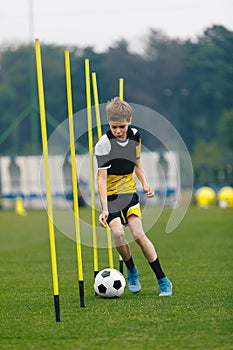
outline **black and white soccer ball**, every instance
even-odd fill
[[[106,268],[98,272],[98,273],[95,278],[94,285],[94,289],[97,295],[98,295],[104,298],[110,298],[119,297],[124,293],[125,285],[126,287],[126,282],[124,277],[118,270],[110,268]]]

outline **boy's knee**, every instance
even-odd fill
[[[146,237],[144,231],[142,230],[132,230],[132,232],[131,230],[133,237],[136,242],[141,241]]]
[[[143,247],[146,243],[147,239],[145,233],[143,232],[144,233],[139,233],[135,239],[135,241],[139,246]]]
[[[111,231],[114,239],[121,240],[125,238],[125,233],[122,227],[118,227],[120,228],[111,228]]]

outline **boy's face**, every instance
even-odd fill
[[[122,141],[126,140],[127,136],[127,134],[128,128],[131,123],[131,119],[130,122],[126,121],[127,120],[123,118],[121,121],[109,121],[109,125],[112,133],[115,137],[121,141]]]

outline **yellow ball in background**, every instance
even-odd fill
[[[218,204],[221,208],[225,208],[230,207],[228,208],[233,208],[233,188],[229,186],[223,186],[218,192],[217,196]]]
[[[212,188],[207,186],[202,186],[204,187],[200,187],[196,192],[195,197],[197,205],[198,205],[201,207],[207,207],[211,204],[215,202],[216,197],[216,193],[215,192]]]

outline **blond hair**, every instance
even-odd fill
[[[129,123],[132,116],[133,110],[131,106],[126,102],[125,101],[121,101],[119,97],[115,97],[110,101],[108,102],[106,106],[106,110],[108,121],[114,121],[116,122],[121,120],[124,119]]]

